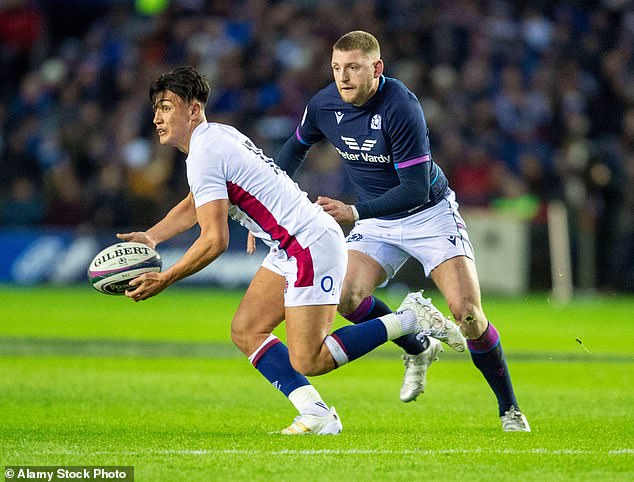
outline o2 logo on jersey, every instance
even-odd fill
[[[354,242],[359,241],[363,239],[363,235],[359,233],[349,235],[346,239],[346,242]]]
[[[324,276],[321,280],[321,288],[325,293],[329,293],[333,290],[334,286],[334,282],[332,277],[328,275]]]

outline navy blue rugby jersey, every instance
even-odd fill
[[[343,160],[347,174],[357,193],[359,202],[355,205],[361,214],[364,206],[401,183],[399,172],[403,175],[409,167],[411,174],[417,173],[415,185],[416,198],[421,201],[405,210],[377,216],[386,219],[401,218],[435,205],[448,194],[448,181],[441,168],[432,160],[427,126],[421,105],[415,95],[398,79],[381,76],[377,93],[363,106],[357,107],[342,100],[334,82],[319,92],[310,100],[301,123],[295,133],[297,140],[308,147],[325,138],[332,143]],[[400,192],[400,196],[412,194],[411,187]]]

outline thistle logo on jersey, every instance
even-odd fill
[[[359,233],[349,235],[346,239],[346,242],[353,242],[360,241],[362,238],[363,240],[363,235]]]
[[[378,130],[382,129],[381,128],[381,116],[378,114],[376,114],[372,117],[371,122],[371,129]]]
[[[362,151],[370,151],[374,146],[378,141],[374,139],[368,139],[364,140],[360,148],[357,142],[354,138],[341,136],[341,138],[351,150]]]

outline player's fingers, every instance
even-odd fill
[[[137,287],[144,282],[145,275],[142,275],[130,281],[129,285],[132,286]]]
[[[147,297],[145,293],[142,293],[142,289],[138,286],[134,288],[136,289],[131,290],[127,290],[125,291],[125,295],[135,302],[141,301],[145,299]]]
[[[247,249],[246,247],[247,254],[251,255],[255,253],[256,249],[256,245],[255,236],[250,232],[248,233],[247,244]]]

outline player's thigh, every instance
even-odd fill
[[[347,237],[347,243],[349,258],[347,272],[342,293],[342,301],[339,308],[340,313],[350,313],[356,309],[361,301],[371,294],[378,287],[384,286],[394,276],[407,260],[411,256],[401,248],[400,242],[402,231],[399,221],[388,221],[376,219],[358,221],[354,228]]]
[[[286,283],[285,277],[264,267],[260,267],[250,284],[232,320],[231,327],[232,338],[240,350],[249,355],[255,351],[266,338],[284,319],[285,314],[284,303],[284,291]]]
[[[291,360],[295,362],[294,364],[311,363],[319,359],[321,351],[326,348],[323,341],[330,332],[335,318],[337,305],[332,304],[328,305],[317,305],[286,307],[286,327],[287,343]]]
[[[354,311],[361,301],[373,293],[376,288],[386,280],[387,276],[383,266],[377,261],[367,254],[352,249],[348,251],[348,263],[343,285],[339,311],[345,314]]]
[[[458,210],[458,205],[455,201],[455,195],[451,192],[446,198],[430,208],[402,219],[402,243],[403,249],[420,262],[423,267],[427,277],[431,277],[431,272],[446,261],[460,256],[464,256],[473,259],[473,249],[466,228],[465,223]]]

